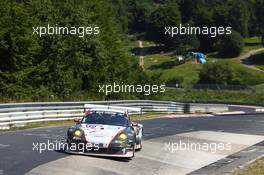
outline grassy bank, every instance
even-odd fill
[[[193,84],[197,82],[199,78],[199,73],[203,66],[203,65],[196,63],[196,61],[187,61],[186,63],[177,65],[173,56],[173,52],[163,53],[152,53],[146,52],[144,60],[144,65],[148,74],[162,73],[162,79],[167,80],[176,77],[184,77],[183,86]],[[241,65],[240,60],[233,58],[225,58],[225,59],[218,57],[217,53],[207,53],[207,62],[219,62],[223,64],[227,63],[231,65],[233,69],[241,74],[241,78],[245,84],[253,85],[257,84],[264,83],[264,73],[249,68]],[[244,38],[245,46],[241,54],[242,55],[252,50],[258,49],[263,47],[261,44],[261,37],[251,37],[249,38]],[[257,58],[253,60],[258,60],[255,65],[260,69],[264,69],[262,59],[258,59],[263,57],[263,53],[262,55],[256,55],[258,56],[253,55],[252,57]],[[142,44],[148,49],[147,41]]]
[[[182,89],[166,89],[165,92],[150,96],[142,96],[140,99],[166,100],[177,101],[185,101],[202,102],[200,101],[207,102],[224,102],[228,103],[231,102],[242,103],[257,104],[264,105],[264,84],[260,84],[249,90],[211,90],[205,89],[201,90],[188,88]],[[20,100],[14,99],[2,99],[1,103],[20,102],[43,102],[48,101],[46,102],[80,101],[97,101],[108,100],[106,99],[102,99],[98,98],[96,99],[90,98],[85,95],[83,96],[73,97],[65,99],[60,98],[50,99],[45,98],[36,100],[28,98],[27,100],[19,99]],[[140,98],[125,98],[126,100],[133,99],[138,99]]]
[[[162,100],[183,101],[204,102],[212,102],[233,103],[238,103],[251,104],[264,105],[264,92],[258,91],[252,92],[254,91],[241,91],[221,90],[195,90],[189,89],[191,90],[171,89],[167,89],[165,93],[161,94],[157,99]]]
[[[244,38],[243,40],[245,45],[242,53],[245,53],[251,50],[253,50],[258,49],[263,47],[263,45],[261,43],[261,37],[247,37],[249,38]]]
[[[264,158],[260,159],[256,161],[248,166],[242,169],[237,170],[233,175],[263,175],[264,173]]]

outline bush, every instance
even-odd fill
[[[241,80],[240,80],[232,66],[227,63],[223,64],[219,63],[208,63],[210,64],[206,64],[202,69],[199,74],[199,83],[204,84],[225,84],[223,85],[232,84],[241,84]]]
[[[234,31],[232,31],[232,34],[228,35],[226,35],[221,38],[219,51],[218,54],[223,57],[235,57],[239,55],[243,49],[244,46],[243,39],[238,32]]]

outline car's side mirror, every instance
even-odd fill
[[[80,118],[76,117],[72,120],[74,120],[74,122],[78,124],[79,122],[80,124]]]

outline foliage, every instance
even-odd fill
[[[171,3],[164,5],[160,6],[154,11],[152,12],[150,16],[148,29],[147,34],[148,39],[149,39],[158,43],[162,43],[168,46],[171,46],[173,41],[176,39],[173,39],[169,36],[167,36],[163,33],[165,32],[164,27],[171,26],[176,26],[180,24],[181,23],[181,19],[180,12],[176,3]]]
[[[263,100],[264,102],[264,96],[263,92],[259,93],[260,92],[248,91],[239,91],[221,90],[215,91],[217,90],[196,90],[190,89],[186,90],[178,89],[167,89],[166,92],[155,98],[161,100],[183,101],[200,102],[214,103],[217,102],[228,103],[226,102],[235,103],[253,104],[258,105],[264,105]]]
[[[250,16],[249,11],[247,6],[248,4],[244,1],[239,2],[241,3],[237,3],[236,1],[232,1],[228,4],[230,8],[230,10],[228,20],[232,25],[233,30],[235,30],[237,31],[244,37],[248,36],[248,32],[249,14]]]
[[[48,1],[16,1],[18,2],[1,1],[0,14],[1,12],[0,45],[1,62],[0,71],[0,91],[2,95],[13,97],[42,96],[46,94],[48,96],[57,96],[65,98],[77,92],[86,91],[92,94],[98,94],[98,85],[106,83],[110,81],[123,82],[137,82],[142,72],[137,65],[137,62],[132,60],[122,42],[123,37],[120,33],[120,28],[114,19],[114,13],[110,2],[97,0],[95,1],[64,2]],[[46,24],[62,26],[100,26],[100,35],[80,37],[72,35],[47,35],[40,37],[36,35],[32,35],[33,30],[32,27],[43,26],[48,26]]]
[[[264,46],[264,17],[263,19],[264,13],[264,1],[262,0],[256,0],[256,2],[255,17],[257,22],[256,25],[256,29],[257,27],[256,33],[260,36],[261,36],[262,45]]]
[[[230,35],[226,35],[221,38],[219,51],[219,55],[223,57],[235,57],[239,55],[242,51],[244,46],[243,39],[240,35],[240,34],[235,31],[233,31]]]
[[[168,3],[164,5],[160,5],[157,9],[152,12],[149,18],[148,29],[147,27],[146,35],[148,39],[153,41],[159,44],[164,44],[167,48],[180,51],[185,51],[189,49],[195,49],[199,47],[199,43],[195,35],[190,35],[186,36],[176,35],[172,37],[169,35],[165,35],[165,27],[175,26],[179,26],[181,22],[181,16],[178,4],[176,3]]]
[[[223,85],[232,84],[239,84],[241,83],[240,80],[232,68],[229,64],[211,63],[205,65],[200,72],[199,77],[199,83],[206,84],[225,84]]]
[[[154,65],[160,74],[162,66],[169,66],[170,69],[162,70],[162,74],[153,75],[153,70],[142,71],[138,64],[136,57],[132,57],[128,47],[128,34],[137,33],[166,48],[183,52],[188,50],[217,51],[223,56],[235,56],[239,54],[243,45],[240,36],[261,36],[264,42],[263,0],[238,1],[234,0],[212,1],[205,0],[199,1],[183,0],[115,0],[107,1],[101,0],[87,1],[83,0],[77,1],[29,0],[25,1],[17,0],[10,1],[6,0],[0,0],[0,94],[3,99],[43,100],[70,99],[74,97],[78,99],[88,98],[95,99],[126,99],[143,98],[142,94],[113,94],[106,96],[98,92],[99,86],[110,82],[136,84],[158,84],[163,83],[165,78],[173,80],[175,74],[185,78],[183,83],[195,83],[198,78],[197,73],[201,69],[201,65],[189,63],[182,65],[175,65],[173,61],[167,60],[169,64]],[[230,69],[222,65],[215,70],[204,67],[202,71],[209,71],[212,77],[199,79],[208,82],[222,82],[228,84],[232,83],[239,84],[254,84],[263,82],[263,78],[259,74],[239,68]],[[164,35],[164,26],[177,26],[180,24],[194,26],[221,26],[225,27],[230,26],[237,31],[228,36],[213,38],[207,35],[202,35],[175,36],[174,38]],[[62,26],[100,26],[100,35],[86,36],[82,38],[72,35],[46,35],[41,37],[32,34],[32,27],[47,26],[46,24]],[[223,69],[224,73],[220,73]]]

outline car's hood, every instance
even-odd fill
[[[122,130],[126,128],[125,127],[119,126],[106,125],[96,124],[81,124],[81,128],[84,132],[86,140],[89,142],[94,143],[98,143],[109,144],[114,137]]]

